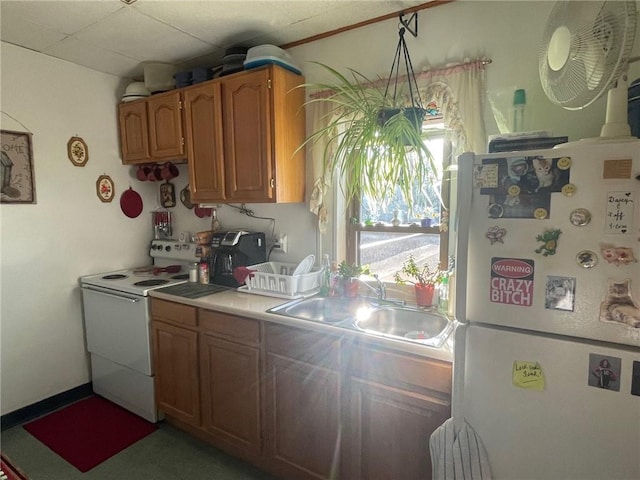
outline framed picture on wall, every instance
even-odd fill
[[[0,203],[26,203],[36,204],[35,187],[31,133],[4,130],[0,130]]]

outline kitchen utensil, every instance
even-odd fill
[[[179,176],[179,172],[178,167],[171,162],[166,162],[162,168],[161,173],[162,178],[166,180],[170,180],[178,176]]]
[[[147,176],[147,180],[150,181],[159,181],[163,179],[162,176],[162,170],[158,165],[154,165],[150,167],[150,170]]]
[[[172,233],[171,218],[171,213],[168,211],[163,209],[159,209],[152,212],[153,223],[154,227],[154,237],[156,240],[163,239],[167,239],[171,238]]]
[[[182,266],[180,265],[170,265],[166,267],[157,267],[153,269],[153,275],[157,275],[164,272],[169,273],[177,273],[182,270]]]
[[[311,254],[306,257],[297,265],[292,274],[294,276],[299,275],[303,275],[309,272],[313,266],[315,259],[315,255]]]
[[[209,217],[212,215],[212,208],[208,208],[197,206],[194,209],[195,214],[200,218]]]
[[[183,205],[188,209],[193,209],[195,205],[191,202],[190,195],[189,184],[188,184],[181,190],[180,195],[180,199]]]
[[[139,216],[143,209],[143,203],[142,199],[139,194],[130,187],[130,188],[121,194],[120,201],[120,206],[122,211],[127,217],[131,218],[135,218]]]

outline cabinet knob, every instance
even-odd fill
[[[270,187],[273,188],[275,187],[275,179],[273,178],[271,178],[270,183]]]

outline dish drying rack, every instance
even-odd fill
[[[321,268],[314,268],[308,273],[296,275],[291,275],[298,264],[280,262],[267,262],[246,267],[253,272],[245,279],[245,285],[237,289],[242,292],[288,299],[298,298],[316,293],[320,285],[321,272]]]

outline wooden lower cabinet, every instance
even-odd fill
[[[430,434],[450,416],[450,404],[442,399],[435,398],[358,378],[353,376],[350,381],[350,398],[348,434],[348,459],[345,465],[345,479],[431,479],[431,465],[428,442]]]
[[[266,453],[285,475],[292,478],[333,478],[338,476],[340,456],[341,410],[340,338],[334,336],[276,325],[266,324],[265,332],[266,367],[265,372],[265,432],[267,440]]]
[[[200,360],[202,399],[202,426],[211,435],[251,453],[260,454],[262,447],[260,423],[260,401],[259,388],[260,366],[258,349],[220,339],[203,333],[200,340]]]
[[[288,358],[267,353],[267,367],[266,382],[267,402],[266,409],[267,413],[266,426],[268,442],[267,454],[289,470],[295,478],[334,478],[339,468],[340,434],[340,376],[337,372]]]
[[[169,421],[220,448],[274,474],[279,478],[367,480],[431,479],[431,464],[428,445],[430,434],[450,416],[451,364],[353,341],[348,338],[152,299],[153,344],[158,405]]]
[[[158,408],[164,412],[190,425],[196,426],[200,425],[200,404],[198,342],[198,332],[158,321],[152,323],[156,397]]]

